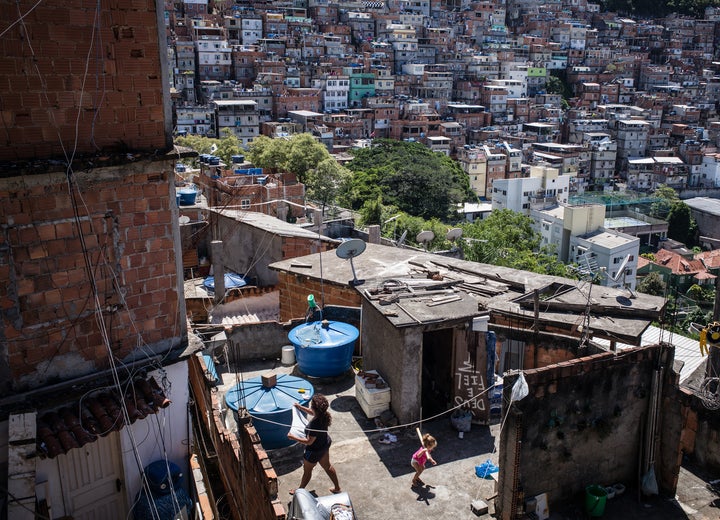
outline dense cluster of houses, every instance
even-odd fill
[[[399,418],[415,420],[437,387],[451,398],[485,389],[495,371],[523,370],[533,392],[517,407],[499,441],[498,518],[514,518],[525,497],[546,492],[552,505],[571,498],[592,480],[633,483],[650,466],[655,447],[659,490],[674,497],[682,460],[692,456],[711,471],[718,468],[717,410],[720,400],[714,378],[698,372],[696,387],[682,386],[674,344],[643,344],[643,332],[664,314],[666,299],[643,294],[627,297],[625,288],[602,287],[372,243],[356,263],[367,285],[350,284],[347,262],[332,251],[340,241],[273,216],[227,206],[224,191],[205,189],[201,204],[177,207],[177,163],[196,154],[173,146],[173,132],[219,135],[228,127],[246,142],[260,133],[309,131],[338,151],[359,139],[385,136],[434,144],[450,141],[448,152],[478,165],[474,186],[521,207],[598,182],[571,155],[587,148],[586,136],[608,155],[591,156],[590,164],[623,180],[632,160],[700,166],[717,143],[713,87],[715,11],[699,22],[672,17],[660,26],[620,19],[588,4],[382,3],[237,4],[197,1],[169,3],[164,21],[161,0],[67,2],[0,6],[4,52],[0,55],[3,144],[0,148],[0,299],[2,335],[0,346],[0,516],[11,518],[137,518],[140,503],[180,516],[215,518],[221,498],[227,501],[232,519],[285,519],[276,473],[251,423],[238,413],[236,431],[231,428],[204,352],[229,345],[227,362],[280,356],[289,324],[305,321],[308,291],[322,296],[322,307],[360,316],[366,368],[382,370],[394,393],[391,408]],[[650,231],[626,216],[611,217],[589,205],[567,210],[574,218],[547,212],[543,238],[594,268],[597,236],[572,237],[583,222],[614,218],[627,236],[650,241],[664,237],[661,224],[649,221]],[[224,296],[220,290],[223,269],[246,275],[249,287],[239,291],[243,322],[199,325],[194,309],[218,311]],[[185,271],[203,245],[217,280],[217,299],[192,297]],[[548,70],[558,65],[571,79],[574,66],[591,69],[575,87],[574,108],[562,112],[559,96],[546,94]],[[630,253],[609,257],[611,285],[629,283]],[[450,298],[404,298],[404,293],[427,281],[442,282]],[[622,75],[616,99],[601,97],[610,68]],[[398,291],[386,306],[364,289],[373,286]],[[557,418],[558,409],[570,415],[562,432],[537,428]],[[584,107],[588,131],[570,130],[570,115]],[[706,200],[698,202],[710,230],[716,218]],[[262,185],[273,200],[288,192],[269,181]],[[667,82],[654,74],[656,63],[672,63]],[[506,376],[503,399],[508,402],[515,373]],[[679,73],[692,60],[697,74]],[[517,191],[511,181],[536,183]],[[471,370],[472,385],[457,384]],[[654,172],[648,182],[669,182]],[[597,100],[588,83],[601,85]]]
[[[176,132],[219,137],[228,128],[246,145],[259,135],[282,137],[298,132],[311,132],[335,154],[367,138],[382,137],[418,142],[459,159],[479,197],[490,199],[494,179],[522,177],[528,165],[546,163],[568,177],[570,191],[600,190],[621,183],[634,190],[649,191],[662,184],[678,188],[693,186],[720,187],[720,126],[716,106],[720,91],[720,59],[717,48],[720,8],[708,8],[702,21],[673,15],[659,20],[634,20],[600,10],[600,5],[583,0],[570,2],[417,1],[391,0],[384,2],[310,0],[306,2],[219,2],[196,0],[166,4],[166,25]],[[556,77],[564,79],[568,104],[558,92]]]

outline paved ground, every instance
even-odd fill
[[[411,490],[412,469],[409,460],[419,443],[414,427],[391,430],[397,437],[397,442],[390,444],[379,443],[385,433],[378,429],[374,421],[367,419],[355,398],[353,373],[323,382],[308,378],[313,383],[315,392],[327,395],[331,403],[333,423],[330,429],[333,440],[331,459],[338,473],[342,488],[349,493],[359,520],[382,518],[413,518],[418,520],[463,519],[478,519],[470,507],[474,500],[485,500],[489,507],[489,513],[479,518],[491,519],[493,512],[494,481],[477,478],[473,468],[488,459],[497,462],[495,443],[500,427],[499,422],[488,426],[473,425],[472,430],[461,439],[445,417],[422,425],[422,431],[432,433],[438,440],[438,446],[434,453],[438,466],[428,466],[422,477],[427,486]],[[640,503],[635,489],[628,489],[623,495],[607,501],[603,519],[716,520],[720,517],[720,482],[716,483],[719,491],[714,491],[709,482],[720,479],[720,475],[697,475],[688,468],[682,469],[676,500],[658,498]],[[287,504],[290,500],[289,490],[300,484],[303,446],[296,445],[269,451],[270,458],[279,478],[279,498]],[[588,518],[584,510],[584,496],[572,503],[551,512],[550,520],[571,520]],[[308,488],[319,495],[327,495],[332,482],[318,465]],[[298,373],[277,364],[273,366],[252,365],[243,371],[244,377],[256,376],[272,368],[279,373]]]

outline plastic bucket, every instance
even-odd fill
[[[607,499],[607,491],[605,487],[597,485],[591,485],[586,487],[586,493],[585,508],[588,515],[592,517],[599,517],[603,515]]]
[[[282,346],[282,354],[281,361],[283,365],[295,365],[295,348],[292,344],[288,346]]]

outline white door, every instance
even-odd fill
[[[106,437],[99,437],[97,441],[75,449],[70,450],[67,454],[58,456],[61,485],[67,514],[75,520],[126,520],[127,508],[125,499],[124,478],[120,450],[119,433],[113,432]]]

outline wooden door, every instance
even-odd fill
[[[116,431],[105,437],[100,437],[96,442],[90,443],[80,448],[72,449],[67,454],[58,456],[59,471],[62,480],[61,485],[67,514],[75,520],[93,520],[97,519],[116,520],[126,520],[127,510],[119,436]]]

